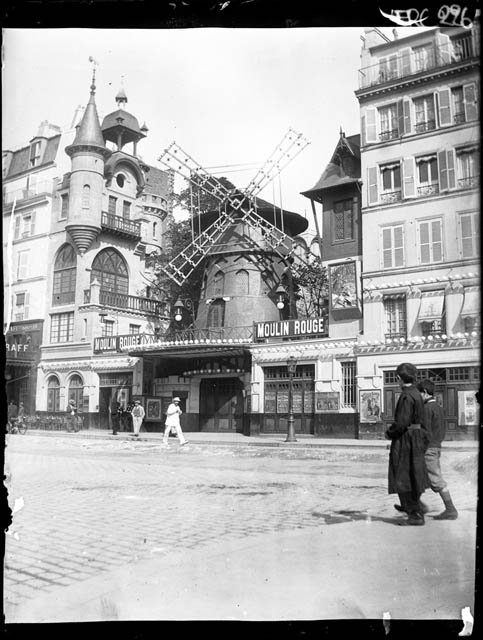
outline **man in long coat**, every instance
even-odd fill
[[[428,438],[424,423],[424,405],[420,394],[414,384],[416,377],[416,368],[411,363],[404,363],[398,366],[396,372],[402,391],[397,403],[395,411],[395,422],[386,430],[386,435],[391,441],[389,460],[388,483],[388,493],[398,493],[401,503],[401,510],[408,512],[408,519],[400,524],[409,525],[424,525],[424,519],[423,506],[420,501],[420,496],[430,485],[427,473],[424,456]]]

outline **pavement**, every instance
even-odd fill
[[[79,433],[30,431],[27,436],[13,435],[7,440],[7,468],[12,500],[22,500],[7,541],[5,572],[7,623],[163,620],[235,620],[258,621],[382,619],[388,613],[393,620],[460,620],[463,607],[474,609],[476,529],[476,465],[478,442],[446,442],[445,473],[460,514],[456,521],[434,521],[431,516],[441,511],[440,497],[430,493],[424,498],[431,508],[424,527],[400,527],[403,517],[393,509],[394,496],[386,495],[387,440],[365,441],[297,436],[297,443],[285,443],[283,434],[248,437],[234,433],[186,433],[190,445],[181,448],[174,437],[166,450],[161,447],[162,433],[142,433],[139,439],[123,433],[113,437],[108,431],[87,430]]]

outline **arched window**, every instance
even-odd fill
[[[49,377],[47,384],[47,411],[54,412],[58,412],[60,409],[60,388],[59,379],[54,375]]]
[[[128,294],[129,286],[128,274],[126,265],[123,259],[117,251],[110,249],[104,249],[95,258],[92,265],[91,278],[91,282],[96,278],[99,282],[102,290],[117,293]]]
[[[156,238],[157,224],[158,223],[154,222],[152,224],[152,232],[153,238]]]
[[[223,296],[224,288],[224,272],[219,271],[214,275],[213,282],[213,297],[219,297]]]
[[[249,295],[249,272],[243,269],[236,272],[236,285],[235,290],[237,295]]]
[[[76,374],[72,376],[69,382],[68,395],[67,402],[73,400],[79,412],[82,410],[83,394],[83,382],[80,376]]]
[[[57,256],[54,266],[52,305],[59,305],[73,303],[75,300],[76,278],[76,256],[75,251],[72,245],[67,244],[62,247]]]
[[[225,302],[222,300],[215,300],[210,306],[208,314],[207,325],[209,328],[220,327],[224,327],[224,320]]]
[[[82,201],[82,208],[84,209],[88,209],[90,205],[90,186],[87,184],[83,186]]]

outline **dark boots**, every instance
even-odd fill
[[[424,504],[417,498],[415,500],[411,493],[401,493],[399,496],[401,502],[401,506],[398,510],[408,512],[408,519],[399,523],[401,526],[421,526],[425,524],[423,509],[427,510]],[[398,508],[399,504],[394,506]]]
[[[449,491],[443,490],[439,493],[442,499],[445,506],[445,510],[437,516],[434,516],[434,520],[454,520],[458,518],[458,513],[452,501]]]

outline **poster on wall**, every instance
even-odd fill
[[[372,423],[381,421],[381,390],[370,390],[366,391],[362,390],[359,393],[359,401],[360,423]]]
[[[478,423],[478,415],[479,411],[474,390],[464,390],[462,391],[458,391],[458,422],[459,426],[476,426]]]
[[[161,398],[146,398],[146,410],[145,421],[161,421]]]
[[[317,392],[315,395],[315,413],[336,412],[339,410],[339,392]]]
[[[355,261],[347,261],[347,262],[329,265],[330,308],[332,313],[356,317],[360,314],[360,307],[357,266]]]

